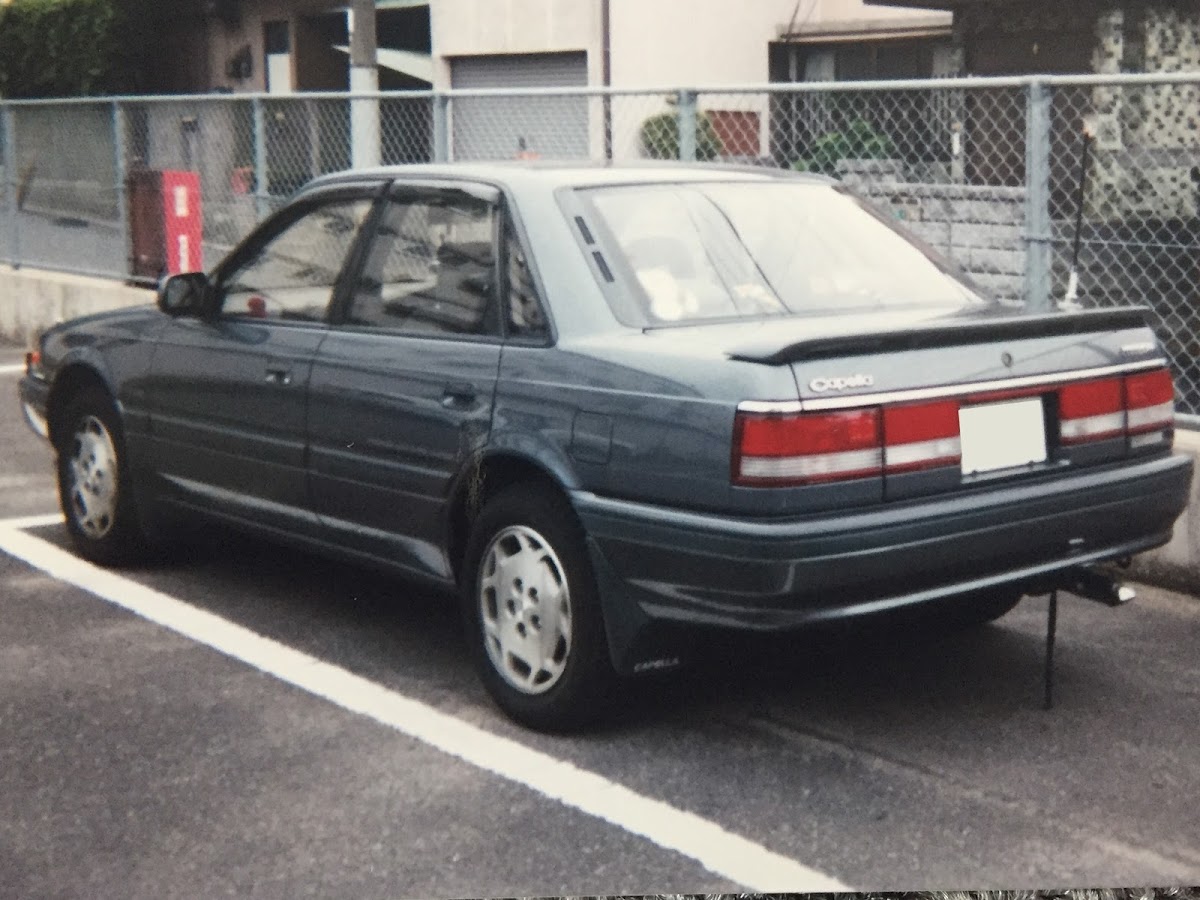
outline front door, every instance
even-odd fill
[[[307,393],[314,355],[328,333],[328,316],[337,283],[373,201],[366,190],[342,190],[290,208],[249,240],[214,275],[215,311],[202,319],[174,319],[164,331],[154,355],[150,384],[153,464],[165,481],[167,495],[188,504],[289,531],[314,534],[316,527],[307,492],[306,459]]]
[[[379,216],[376,233],[346,307],[317,354],[310,386],[310,461],[312,498],[328,539],[388,560],[422,574],[444,577],[450,574],[442,548],[442,514],[454,477],[488,436],[500,354],[497,306],[497,210],[495,192],[489,188],[394,186]]]

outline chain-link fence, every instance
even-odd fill
[[[1182,411],[1200,414],[1200,203],[1200,74],[934,80],[921,82],[832,82],[692,90],[623,91],[596,89],[418,92],[371,95],[205,96],[0,103],[0,261],[151,282],[165,267],[161,236],[154,228],[156,172],[178,169],[197,173],[203,212],[203,264],[209,268],[257,223],[312,177],[358,165],[531,158],[574,159],[732,161],[826,173],[850,184],[964,269],[982,288],[1007,302],[1045,310],[1067,296],[1075,269],[1081,305],[1146,304],[1174,362]]]

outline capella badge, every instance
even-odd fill
[[[874,386],[874,376],[863,374],[857,374],[846,377],[820,377],[810,380],[809,387],[813,392],[820,393],[870,387]]]

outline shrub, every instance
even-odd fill
[[[679,160],[679,114],[677,109],[647,118],[641,126],[640,135],[643,154],[649,158]],[[696,161],[709,161],[717,159],[721,154],[721,143],[711,122],[706,114],[697,112],[696,139]]]
[[[147,52],[153,45],[153,22],[162,16],[151,0],[15,0],[11,5],[0,7],[0,96],[11,98],[52,97],[134,92],[139,88]]]
[[[843,130],[828,132],[813,142],[810,156],[793,162],[793,168],[800,171],[808,171],[834,175],[839,161],[843,159],[882,159],[890,157],[894,152],[894,144],[887,136],[874,130],[868,122],[862,119],[856,119]]]

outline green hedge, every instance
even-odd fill
[[[641,126],[640,134],[643,153],[648,158],[655,159],[678,160],[680,151],[679,142],[679,111],[670,111],[646,119]],[[697,114],[696,137],[696,160],[701,161],[717,160],[721,153],[721,144],[713,126],[706,114],[701,112]]]
[[[54,97],[137,92],[142,83],[148,52],[153,48],[155,25],[163,13],[152,0],[15,0],[10,6],[0,7],[0,96],[10,98]]]
[[[848,124],[844,130],[825,133],[810,146],[810,156],[793,162],[793,168],[800,171],[817,172],[835,176],[838,162],[844,159],[884,159],[894,155],[895,145],[885,134],[877,131],[865,120],[857,119]]]

